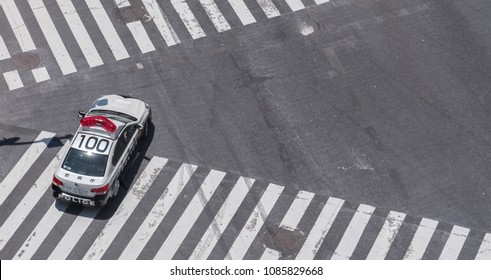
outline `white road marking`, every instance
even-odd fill
[[[190,202],[188,206],[182,214],[170,233],[167,237],[157,253],[154,259],[171,259],[179,248],[187,233],[189,232],[203,210],[209,200],[217,188],[224,177],[225,173],[220,171],[212,170],[209,174],[198,191]]]
[[[39,67],[41,68],[36,68],[31,70],[32,73],[37,83],[45,81],[50,79],[49,73],[48,73],[46,68],[44,67]]]
[[[153,20],[161,34],[163,38],[168,46],[172,46],[180,43],[180,41],[165,15],[162,11],[158,3],[154,0],[142,0],[149,15]]]
[[[217,213],[213,221],[212,221],[191,255],[189,259],[206,259],[212,251],[226,228],[247,194],[255,179],[240,177],[237,182]]]
[[[276,17],[281,15],[279,11],[271,0],[256,0],[268,18],[271,18]]]
[[[167,162],[167,159],[158,157],[153,157],[134,185],[131,187],[116,211],[106,224],[90,248],[86,253],[83,259],[100,259],[110,245],[140,201],[152,184]]]
[[[247,25],[253,23],[257,22],[256,21],[254,17],[246,5],[243,1],[244,0],[228,0],[229,3],[232,7],[236,14],[239,18],[243,25]]]
[[[40,176],[28,192],[18,204],[7,219],[0,228],[0,250],[2,250],[6,244],[31,211],[36,204],[47,190],[47,186],[50,186],[54,173],[59,166],[62,159],[66,151],[70,146],[70,141],[67,141]]]
[[[1,5],[10,24],[12,30],[23,52],[31,51],[36,49],[36,47],[29,32],[15,3],[14,0],[0,0],[0,5]]]
[[[466,239],[468,235],[470,230],[466,228],[454,225],[452,230],[440,255],[439,259],[442,260],[457,260],[457,259]]]
[[[8,50],[4,40],[2,36],[0,34],[0,60],[2,60],[10,58],[10,54]]]
[[[346,260],[350,258],[354,251],[362,235],[365,228],[369,221],[371,216],[376,208],[365,204],[364,204],[360,204],[356,212],[347,228],[344,233],[342,238],[337,247],[331,259]]]
[[[248,250],[272,209],[282,192],[284,187],[271,183],[262,195],[260,200],[250,215],[247,221],[235,240],[229,251],[230,259],[237,260],[243,259]]]
[[[214,1],[215,0],[200,0],[200,2],[208,16],[214,25],[218,32],[222,32],[231,29],[227,21],[223,15]]]
[[[42,131],[37,137],[11,170],[3,180],[0,184],[0,205],[2,205],[7,197],[12,191],[38,158],[45,149],[49,143],[55,135],[55,133],[48,132]]]
[[[50,260],[62,260],[66,259],[79,240],[87,229],[96,216],[100,209],[84,208],[77,217],[70,227],[64,234],[63,238],[57,243],[57,245],[48,258]]]
[[[3,75],[9,89],[10,90],[14,90],[20,88],[21,88],[24,86],[22,81],[17,70],[12,70],[14,71],[11,71],[3,73]]]
[[[325,237],[329,231],[344,202],[344,200],[332,197],[330,197],[326,203],[323,209],[319,215],[306,240],[298,254],[297,253],[296,259],[306,260],[309,259],[313,259],[317,253]]]
[[[321,4],[329,2],[329,0],[315,0],[315,2],[317,5],[321,5]]]
[[[491,260],[491,233],[486,233],[484,237],[480,247],[476,256],[476,260]]]
[[[80,18],[71,0],[56,0],[69,26],[89,65],[91,68],[104,64],[85,27]]]
[[[291,205],[288,211],[283,218],[279,226],[292,230],[296,229],[299,223],[315,194],[310,192],[300,191]],[[260,259],[269,259],[267,260],[277,259],[280,257],[280,253],[267,247]]]
[[[85,1],[95,20],[104,37],[116,60],[124,59],[130,57],[124,45],[115,29],[104,8],[99,0],[85,0]]]
[[[128,244],[119,259],[136,259],[143,249],[168,212],[195,171],[197,166],[189,164],[182,164],[156,203],[155,203],[150,212]]]
[[[63,74],[66,75],[77,71],[69,54],[48,12],[42,0],[28,0],[30,6],[35,16],[51,50]]]
[[[206,35],[202,28],[195,17],[185,0],[170,0],[176,11],[180,17],[193,39],[196,39],[207,36]]]
[[[429,219],[423,218],[421,221],[419,226],[409,246],[403,259],[410,259],[414,260],[422,258],[428,245],[435,230],[439,222]]]
[[[135,22],[130,22],[126,24],[128,28],[133,36],[142,53],[147,53],[153,51],[155,51],[155,48],[145,29],[142,24],[141,21],[133,21]]]
[[[296,11],[306,8],[300,0],[286,0],[286,1],[288,5],[291,9],[292,11]]]
[[[55,200],[43,217],[38,223],[35,228],[31,233],[17,252],[13,258],[13,260],[27,260],[32,258],[32,257],[48,235],[50,231],[54,228],[56,224],[65,212],[68,206],[68,203],[59,203],[59,209],[55,206],[56,202]]]
[[[376,239],[366,259],[374,259],[383,260],[386,256],[394,239],[398,232],[406,215],[406,214],[394,211],[390,211],[385,221],[383,226]]]

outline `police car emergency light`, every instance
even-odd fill
[[[117,196],[119,190],[121,177],[133,152],[137,146],[148,133],[148,127],[151,120],[151,108],[141,100],[128,96],[108,95],[97,99],[87,113],[80,111],[80,126],[76,133],[69,149],[61,162],[60,166],[54,174],[52,184],[53,196],[57,199],[67,202],[86,206],[101,207],[105,205],[109,198]]]

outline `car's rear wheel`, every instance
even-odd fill
[[[118,194],[120,186],[120,179],[116,179],[113,185],[113,188],[111,197],[116,197]]]

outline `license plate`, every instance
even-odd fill
[[[65,201],[90,206],[95,206],[95,201],[88,199],[71,196],[64,193],[62,193],[61,196]]]

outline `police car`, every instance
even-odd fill
[[[151,120],[151,110],[149,105],[138,99],[129,96],[113,95],[107,95],[96,100],[87,112],[79,111],[80,125],[72,141],[71,146],[64,156],[60,166],[53,176],[52,187],[54,197],[65,202],[94,207],[101,207],[105,205],[109,198],[117,196],[120,186],[120,179],[131,156],[138,144],[148,133],[148,127]]]

